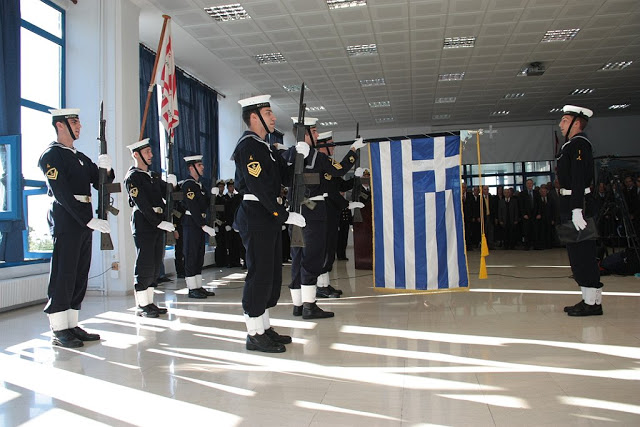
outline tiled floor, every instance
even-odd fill
[[[132,313],[133,297],[87,296],[80,317],[85,329],[102,334],[103,340],[76,350],[50,348],[48,325],[40,306],[0,313],[0,426],[34,425],[271,426],[405,426],[640,425],[640,279],[633,277],[605,277],[604,316],[571,319],[562,308],[579,300],[578,288],[571,279],[565,251],[493,251],[487,259],[489,279],[477,280],[478,252],[470,252],[471,292],[436,294],[377,294],[371,287],[372,275],[367,271],[354,270],[353,262],[338,261],[332,275],[333,283],[346,292],[342,299],[320,301],[321,307],[336,311],[336,318],[308,322],[292,316],[289,290],[283,285],[281,304],[270,312],[275,328],[294,337],[286,353],[273,355],[244,350],[246,333],[240,305],[242,270],[206,269],[204,277],[218,286],[217,295],[204,301],[186,299],[183,281],[168,283],[157,294],[171,307],[168,317],[143,320]]]

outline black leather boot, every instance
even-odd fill
[[[292,342],[292,340],[291,336],[283,335],[278,334],[272,327],[270,328],[265,330],[265,333],[273,342],[281,344],[288,344]]]
[[[84,345],[82,341],[76,337],[70,329],[63,329],[65,330],[53,331],[52,344],[53,345],[68,348],[76,348],[81,347]]]
[[[274,342],[265,334],[247,335],[246,344],[246,349],[251,350],[264,352],[271,353],[281,353],[287,351],[283,344],[278,343]]]
[[[139,305],[136,315],[141,317],[152,318],[157,318],[160,314],[153,308],[153,304],[148,304],[148,305],[141,307]]]
[[[325,311],[318,307],[316,303],[309,303],[305,302],[303,305],[303,310],[302,315],[303,319],[316,319],[329,318],[334,317],[334,312]]]
[[[77,338],[82,341],[96,341],[100,340],[100,335],[86,332],[86,331],[78,326],[69,329],[73,334]]]
[[[329,286],[325,287],[317,287],[316,292],[316,298],[340,298],[340,294],[332,292],[329,288]]]

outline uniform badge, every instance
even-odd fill
[[[138,190],[137,187],[133,187],[130,189],[130,193],[133,198],[136,198],[138,194]]]
[[[331,175],[327,173],[325,173],[324,176],[325,179],[329,181],[332,179],[332,175]]]
[[[58,172],[56,168],[54,167],[50,168],[49,168],[46,173],[46,177],[50,180],[56,180],[58,175]]]
[[[259,162],[255,161],[248,164],[247,165],[248,173],[252,176],[257,178],[260,175],[261,171],[261,166]]]
[[[192,191],[188,191],[186,195],[189,200],[193,200],[195,197],[195,193]]]
[[[84,166],[84,163],[83,162],[79,157],[78,160],[80,164],[80,165]]]
[[[332,158],[332,164],[334,168],[338,170],[342,169],[342,165],[334,160]]]
[[[355,163],[355,158],[354,156],[350,156],[349,159],[350,163]]]
[[[581,155],[581,150],[578,150],[578,156],[576,160],[580,161],[582,160]]]

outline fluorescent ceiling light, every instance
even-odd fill
[[[390,107],[390,101],[377,101],[373,102],[369,102],[370,109],[371,108]]]
[[[557,107],[555,108],[551,108],[553,109],[549,110],[549,113],[555,113],[560,112],[564,109],[563,108]]]
[[[282,54],[278,52],[274,52],[276,53],[271,53],[255,55],[254,57],[259,64],[266,64],[281,63],[286,62],[286,60]]]
[[[546,32],[541,41],[542,42],[549,42],[568,41],[574,38],[581,29],[566,29],[564,30],[551,30]]]
[[[608,109],[612,110],[623,109],[627,108],[631,105],[629,104],[616,104],[609,106]]]
[[[327,121],[329,122],[323,122],[319,124],[322,126],[337,126],[338,124],[338,122],[332,121]]]
[[[217,21],[222,22],[245,19],[249,19],[250,17],[244,8],[238,3],[234,4],[231,4],[219,6],[207,7],[203,9],[207,12],[213,19]]]
[[[441,97],[435,99],[435,103],[455,103],[457,98],[455,97]]]
[[[452,116],[449,114],[434,114],[433,116],[432,114],[432,119],[437,120],[449,119]]]
[[[384,78],[377,78],[375,79],[366,79],[360,80],[360,83],[362,87],[382,86],[386,85],[385,80]]]
[[[511,112],[506,110],[501,110],[499,111],[495,111],[490,114],[492,116],[505,116],[509,114]]]
[[[282,87],[288,92],[299,92],[301,89],[301,85],[295,84],[291,85],[283,85]],[[308,88],[309,87],[305,86],[305,90],[308,90]]]
[[[327,0],[327,4],[329,9],[334,9],[354,7],[362,6],[366,6],[366,0]]]
[[[392,122],[394,121],[394,118],[392,117],[384,117],[382,118],[376,118],[375,120],[376,124],[380,124]]]
[[[504,99],[514,99],[521,98],[526,94],[522,93],[511,93],[505,95]]]
[[[353,56],[370,55],[377,54],[377,44],[369,44],[367,45],[356,45],[348,46],[346,49],[349,56]]]
[[[307,108],[306,106],[306,111],[311,112],[325,111],[325,107],[323,106],[308,106]]]
[[[463,72],[461,73],[456,73],[440,74],[438,78],[439,81],[455,81],[462,80],[464,77],[465,73]]]
[[[474,47],[475,43],[476,37],[451,37],[449,38],[444,38],[443,49],[457,48],[461,48]]]
[[[578,88],[571,92],[570,95],[575,95],[590,94],[594,92],[594,89],[586,88]]]
[[[629,66],[634,62],[632,61],[619,61],[621,62],[616,62],[608,63],[604,64],[598,71],[618,71],[628,67]]]

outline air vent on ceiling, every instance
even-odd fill
[[[533,62],[529,64],[524,66],[521,70],[518,76],[539,76],[543,75],[546,69],[543,63],[539,62]]]

